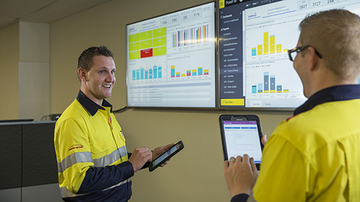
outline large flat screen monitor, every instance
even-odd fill
[[[239,107],[244,108],[271,108],[292,109],[297,107],[303,103],[306,99],[303,94],[303,90],[301,82],[294,69],[291,61],[289,60],[287,50],[296,47],[300,32],[298,27],[300,22],[304,19],[306,15],[319,11],[337,8],[343,8],[360,15],[360,1],[356,0],[244,0],[219,0],[219,64],[220,72],[219,76],[220,80],[219,84],[219,106],[223,108]]]
[[[216,56],[215,47],[216,40],[215,35],[215,2],[210,2],[205,4],[130,24],[126,25],[127,39],[127,68],[126,73],[127,95],[127,106],[132,107],[178,107],[201,108],[216,108],[216,83],[215,60]]]

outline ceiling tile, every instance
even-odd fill
[[[51,4],[52,3],[56,1],[57,0],[38,0],[34,1],[26,0],[1,0],[0,3],[0,16],[3,17],[11,17],[18,18],[30,13],[37,11],[39,9]]]
[[[27,21],[27,20],[35,22],[49,23],[69,16],[85,10],[91,7],[87,6],[83,6],[73,5],[66,4],[54,3],[49,6],[35,13],[32,13],[22,17],[20,20]]]
[[[98,5],[104,3],[108,1],[111,1],[109,0],[59,0],[58,3],[61,3],[75,5],[90,6],[90,7]]]

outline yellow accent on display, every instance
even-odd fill
[[[185,74],[181,74],[181,77],[185,77]]]
[[[139,33],[137,34],[129,35],[129,43],[131,43],[135,42],[140,41],[140,34]]]
[[[264,32],[264,55],[269,54],[269,43],[268,45],[269,39],[269,34],[268,36],[269,33],[268,32]]]
[[[137,43],[130,43],[129,46],[129,51],[141,50],[140,49],[140,42],[135,42]]]
[[[270,37],[270,54],[276,53],[275,52],[275,37],[276,36],[272,35]]]
[[[283,52],[288,52],[288,49],[283,49]]]
[[[221,9],[225,7],[225,0],[219,0],[219,9]]]
[[[151,40],[147,40],[145,41],[141,41],[141,47],[140,45],[141,49],[147,49],[152,47],[153,45],[153,41]]]
[[[161,27],[163,28],[160,28],[153,30],[153,37],[157,37],[166,36],[166,27]]]
[[[240,99],[221,99],[221,105],[224,106],[244,106],[244,99],[242,98]]]
[[[269,90],[264,90],[264,93],[269,93]]]
[[[156,46],[166,46],[166,37],[164,36],[165,37],[155,38],[153,40],[153,45]]]
[[[283,45],[280,44],[276,45],[276,51],[277,53],[281,53],[282,51],[282,46]]]
[[[289,90],[288,89],[284,89],[283,92],[285,93],[289,93]]]
[[[270,93],[275,93],[275,90],[270,90]]]
[[[139,59],[140,57],[140,51],[132,51],[134,52],[129,52],[129,60],[135,59]]]
[[[258,45],[258,50],[257,54],[260,55],[262,55],[262,45]]]
[[[141,38],[141,40],[144,40],[153,38],[153,34],[151,29],[150,31],[141,32],[140,34]]]
[[[166,55],[166,27],[156,29],[147,31],[135,34],[129,35],[129,60],[138,59],[142,58],[141,57],[140,50],[146,49],[153,48],[153,56]]]
[[[153,48],[153,56],[166,55],[166,46],[161,46],[163,47],[159,47]]]

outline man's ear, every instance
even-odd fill
[[[79,67],[78,70],[78,75],[81,80],[85,82],[88,81],[87,76],[86,78],[86,73],[85,69],[84,69],[81,67]]]
[[[320,58],[317,55],[314,48],[310,46],[309,48],[308,46],[309,62],[311,63],[311,67],[310,70],[313,71],[317,68],[318,64]]]

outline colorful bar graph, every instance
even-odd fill
[[[276,76],[274,75],[269,75],[269,72],[264,72],[264,82],[262,83],[254,84],[251,86],[251,90],[252,94],[261,93],[289,93],[289,89],[283,89],[282,85],[281,84],[277,84],[276,86]],[[264,86],[264,90],[263,88]]]
[[[163,77],[162,74],[162,67],[160,66],[154,66],[151,68],[147,69],[141,68],[134,70],[132,70],[132,80],[139,80],[156,79],[161,79]]]
[[[172,46],[175,47],[179,47],[186,46],[210,41],[209,40],[209,26],[207,25],[203,26],[194,28],[186,29],[174,32],[173,34],[172,32]]]
[[[176,70],[175,65],[172,65],[170,68],[170,73],[172,78],[179,77],[185,77],[198,76],[209,75],[209,69],[204,69],[203,67],[199,67],[196,69],[188,69],[183,73],[181,72]],[[159,67],[158,70],[159,72],[160,68],[162,67]]]
[[[280,53],[285,53],[289,50],[287,49],[282,49],[282,44],[276,44],[275,35],[270,35],[269,37],[269,32],[264,32],[263,35],[263,44],[256,45],[258,46],[256,47],[252,47],[251,50],[251,56],[255,56],[271,54]]]

